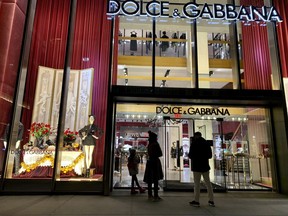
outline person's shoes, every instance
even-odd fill
[[[155,198],[151,195],[148,195],[148,200],[153,200]]]
[[[131,192],[129,193],[133,194],[137,194],[139,192],[134,189],[131,189]]]
[[[209,206],[214,207],[215,207],[214,201],[208,201]]]
[[[90,178],[90,169],[87,169],[86,172],[85,178],[86,176],[86,178]]]
[[[141,193],[145,193],[146,190],[143,188],[139,188],[139,192]]]
[[[189,204],[195,207],[200,207],[200,203],[195,201],[191,201],[190,203],[189,201]]]
[[[162,200],[162,198],[158,196],[153,198],[153,202],[157,202]]]

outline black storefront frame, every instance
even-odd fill
[[[269,47],[273,52],[273,56],[270,52],[270,58],[273,63],[272,73],[276,87],[280,90],[254,90],[242,89],[241,83],[240,64],[239,52],[237,47],[238,41],[237,25],[236,21],[232,21],[229,31],[233,36],[231,41],[232,47],[231,51],[232,61],[232,71],[235,76],[233,83],[233,90],[215,89],[199,89],[197,39],[197,23],[194,21],[191,26],[192,38],[197,45],[192,47],[192,53],[193,63],[192,67],[194,78],[194,84],[195,88],[191,89],[167,88],[159,88],[155,86],[155,35],[156,23],[154,17],[153,22],[153,44],[154,44],[152,56],[152,87],[114,86],[112,88],[113,107],[118,102],[141,102],[147,103],[160,102],[172,104],[187,102],[188,104],[199,103],[214,105],[222,105],[239,106],[243,105],[254,106],[260,105],[269,107],[270,111],[273,149],[274,162],[272,162],[275,171],[273,174],[273,190],[282,193],[288,194],[288,185],[284,182],[288,181],[288,171],[285,164],[288,164],[288,157],[283,154],[283,150],[288,156],[288,148],[287,144],[288,138],[288,134],[285,129],[288,128],[288,122],[283,84],[283,79],[281,79],[280,59],[275,22],[267,23],[267,29],[269,37]],[[228,3],[235,4],[235,0],[229,0]],[[271,0],[267,4],[272,5]],[[196,0],[192,0],[191,2],[196,2]]]
[[[11,122],[11,126],[8,132],[9,136],[7,142],[7,149],[4,157],[3,174],[1,177],[1,185],[0,192],[3,194],[21,194],[25,193],[32,194],[79,194],[104,194],[104,183],[105,179],[108,175],[104,173],[107,166],[104,161],[103,181],[100,182],[96,181],[92,182],[88,181],[84,182],[69,182],[57,181],[57,172],[60,168],[58,161],[60,145],[56,145],[54,164],[53,175],[51,179],[15,179],[5,178],[8,164],[8,154],[10,151],[10,143],[16,142],[16,137],[12,135],[17,133],[19,121],[21,117],[21,113],[24,91],[26,83],[26,79],[32,36],[37,0],[28,0],[27,7],[27,14],[25,19],[25,23],[19,65],[13,104],[13,114],[10,121]],[[68,92],[68,88],[72,56],[74,30],[77,5],[77,0],[70,0],[69,17],[68,26],[67,43],[65,51],[65,56],[63,78],[60,106],[60,112],[59,114],[57,134],[61,134],[56,137],[56,142],[61,144],[63,142],[66,107]],[[110,87],[106,90],[110,91]],[[107,119],[109,119],[109,115],[107,115]],[[112,79],[109,76],[109,81]],[[111,65],[109,69],[111,70]]]
[[[288,176],[283,168],[287,160],[285,155],[281,154],[283,149],[287,152],[287,136],[286,129],[288,124],[287,121],[285,99],[282,90],[235,90],[199,89],[176,89],[172,88],[168,89],[162,89],[155,87],[155,79],[151,80],[154,84],[153,88],[139,87],[111,86],[109,86],[107,123],[107,135],[105,140],[106,144],[105,148],[103,182],[99,184],[93,189],[103,191],[107,195],[111,190],[110,184],[113,158],[113,152],[112,147],[114,138],[108,135],[113,133],[114,128],[113,121],[115,114],[115,105],[117,101],[130,102],[146,102],[161,101],[164,103],[186,103],[190,104],[198,102],[205,104],[216,105],[223,102],[231,105],[254,104],[256,105],[261,104],[271,107],[271,116],[273,135],[273,141],[275,149],[275,166],[277,167],[275,175],[277,175],[277,186],[276,190],[281,193],[288,193],[288,187],[285,183]],[[28,14],[25,22],[24,39],[22,45],[18,74],[17,83],[14,99],[13,115],[11,120],[12,126],[10,130],[8,143],[12,143],[13,139],[17,139],[11,135],[17,130],[17,121],[20,114],[18,105],[19,96],[21,96],[21,90],[25,84],[21,78],[27,72],[30,46],[32,35],[34,17],[37,0],[28,0]],[[57,182],[55,176],[50,180],[21,180],[22,184],[12,179],[5,179],[3,174],[1,177],[1,192],[5,192],[12,193],[23,192],[22,188],[23,185],[28,185],[28,190],[24,192],[33,193],[64,193],[71,192],[75,193],[79,192],[82,193],[86,185],[82,182],[76,190],[72,191],[70,185],[63,191],[65,182]],[[67,94],[68,88],[65,84],[62,94]],[[112,58],[112,50],[111,48],[110,67],[111,72]],[[64,68],[64,73],[69,74],[69,69]],[[196,30],[196,25],[193,25],[195,29],[194,37],[197,37]],[[55,185],[59,183],[60,188],[56,190]],[[112,24],[111,35],[113,35],[114,26]],[[8,149],[5,154],[5,163],[7,158]],[[4,173],[8,164],[4,164]],[[111,37],[111,44],[113,44],[114,37]],[[195,69],[197,72],[197,61],[194,61],[196,65]],[[285,120],[277,123],[279,119]],[[198,77],[194,80],[198,83]],[[86,191],[83,193],[89,193],[92,191]],[[59,121],[64,118],[63,114]],[[112,79],[110,74],[109,82]],[[40,186],[35,188],[35,184]],[[154,63],[154,71],[155,69],[155,61]],[[282,169],[278,169],[280,165]],[[153,76],[155,77],[155,71]]]
[[[281,163],[280,158],[278,158],[279,146],[283,145],[283,140],[279,141],[276,137],[281,137],[285,134],[284,138],[287,138],[286,127],[280,127],[287,121],[278,123],[276,119],[282,118],[286,120],[285,115],[285,111],[283,108],[283,91],[267,90],[227,90],[221,89],[217,90],[213,90],[213,94],[208,94],[212,91],[208,89],[190,89],[188,92],[187,89],[180,89],[170,88],[172,89],[155,88],[155,92],[151,92],[151,87],[113,86],[112,90],[113,102],[113,106],[115,106],[119,103],[161,104],[180,105],[178,104],[191,105],[227,106],[243,107],[242,106],[262,107],[265,108],[269,111],[270,122],[270,126],[269,128],[271,136],[270,135],[271,146],[273,153],[271,164],[272,177],[273,181],[272,190],[280,193],[284,193],[287,186],[285,182],[278,176],[283,176],[283,167],[279,167],[279,163]],[[111,192],[113,189],[113,185],[111,180],[110,184]],[[113,169],[111,168],[110,176],[113,176]],[[115,113],[114,115],[114,125],[116,120]],[[170,91],[174,93],[171,98]],[[164,90],[170,90],[167,92]]]

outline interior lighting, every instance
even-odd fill
[[[129,69],[125,68],[123,70],[125,76],[128,76],[128,70]]]

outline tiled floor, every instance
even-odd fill
[[[232,173],[227,171],[226,182],[226,186],[228,190],[270,190],[269,188],[260,186],[260,185],[250,183],[248,178],[244,181],[243,173],[237,173],[236,180],[232,182]],[[185,168],[181,171],[177,170],[168,169],[164,170],[164,171],[167,176],[167,180],[172,181],[178,181],[180,186],[182,184],[181,188],[185,188],[185,184],[188,186],[187,190],[191,189],[190,184],[194,182],[192,173],[190,168]],[[126,164],[124,164],[120,172],[114,172],[114,177],[113,179],[115,188],[126,188],[131,186],[131,176],[129,176],[128,169]],[[225,184],[223,175],[219,172],[213,179],[211,179],[214,184],[220,187],[225,188]],[[139,173],[137,176],[139,183],[145,187],[147,185],[143,181],[144,172],[145,168],[145,164],[139,164]],[[174,188],[167,188],[170,190],[177,190],[178,187]]]
[[[147,215],[159,216],[163,215],[168,216],[183,215],[181,216],[196,215],[224,215],[231,216],[236,215],[240,216],[249,215],[285,216],[288,215],[288,196],[272,193],[274,192],[237,192],[219,193],[215,194],[215,201],[216,207],[209,207],[207,204],[207,193],[201,193],[201,206],[198,208],[190,206],[188,202],[192,200],[192,193],[168,192],[160,192],[160,196],[164,199],[158,202],[153,202],[147,199],[147,194],[130,195],[129,190],[122,190],[120,191],[114,191],[110,196],[92,195],[58,195],[50,196],[46,195],[28,196],[0,196],[1,205],[0,210],[0,216],[9,216],[13,215],[30,216],[39,215],[43,216],[54,215],[88,215],[115,216],[119,215],[132,216],[149,216]]]

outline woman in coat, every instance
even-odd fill
[[[144,180],[148,185],[148,198],[157,201],[161,200],[161,199],[158,194],[158,181],[162,179],[163,179],[163,174],[161,162],[159,158],[163,155],[159,144],[157,141],[157,135],[149,130],[149,143],[147,149],[148,157],[144,176]],[[154,195],[153,197],[152,190],[152,184],[154,184]]]

